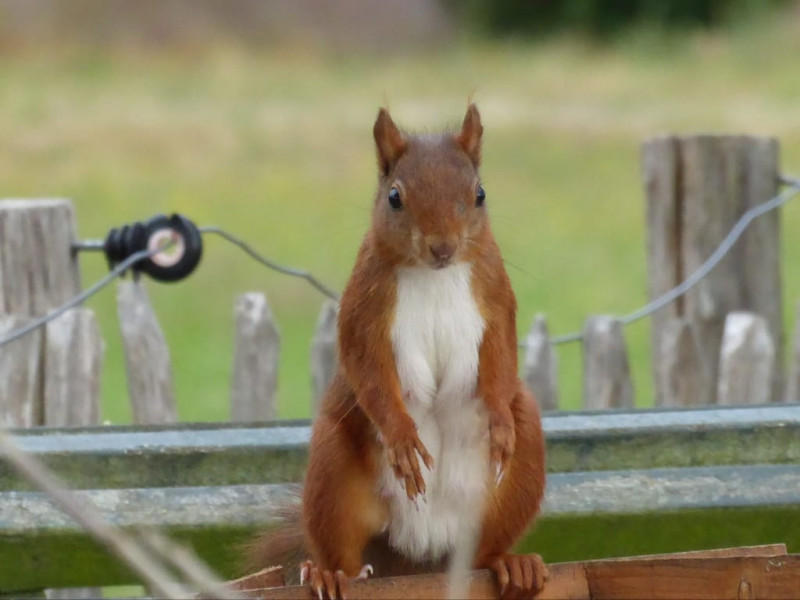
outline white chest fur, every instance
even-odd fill
[[[392,546],[410,558],[436,560],[448,553],[465,530],[478,528],[489,475],[488,462],[488,422],[481,399],[475,397],[479,361],[478,354],[485,324],[472,294],[470,264],[462,263],[438,270],[422,267],[402,269],[398,274],[396,312],[391,334],[397,369],[408,411],[417,424],[419,437],[436,462],[431,472],[422,466],[427,489],[424,501],[411,502],[386,462],[379,485],[390,506],[389,539]]]

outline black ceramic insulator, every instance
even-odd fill
[[[168,217],[164,215],[157,215],[145,222],[139,222],[112,229],[107,236],[103,248],[111,269],[132,255],[143,250],[154,250],[168,242],[172,242],[164,251],[153,255],[136,263],[131,269],[136,272],[144,272],[154,279],[165,282],[179,281],[189,275],[198,265],[202,255],[202,238],[198,228],[188,219],[176,213]]]

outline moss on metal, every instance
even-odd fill
[[[774,506],[688,510],[672,512],[654,512],[636,515],[620,514],[561,516],[544,516],[518,546],[521,551],[541,553],[546,562],[557,562],[594,559],[775,543],[786,543],[789,553],[800,551],[800,506]]]

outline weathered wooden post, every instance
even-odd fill
[[[128,387],[134,422],[142,424],[174,423],[177,419],[170,355],[164,336],[151,304],[143,280],[120,281],[117,294],[118,314],[125,356]]]
[[[759,315],[745,312],[732,312],[727,315],[721,347],[720,368],[717,397],[719,404],[732,405],[769,403],[771,397],[770,380],[773,372],[775,355],[775,347],[765,319]]]
[[[685,318],[671,318],[664,321],[658,348],[660,359],[654,366],[661,389],[660,405],[664,406],[677,407],[681,406],[686,407],[704,405],[711,403],[710,369],[709,362],[702,353],[694,330]]]
[[[793,402],[800,403],[800,302],[795,305],[795,321],[794,330],[792,338],[792,353],[791,360],[787,377],[786,392],[784,399],[787,402]]]
[[[800,302],[795,306],[795,324],[793,336],[791,362],[787,379],[785,402],[800,402]]]
[[[326,301],[323,305],[318,318],[310,352],[310,358],[313,395],[312,402],[312,415],[316,414],[320,402],[337,369],[338,361],[338,333],[337,329],[338,305],[335,301]]]
[[[103,349],[93,314],[87,309],[72,309],[46,326],[23,337],[0,349],[0,373],[4,373],[0,387],[0,421],[9,426],[58,425],[85,425],[99,423],[99,380]],[[69,201],[60,199],[20,200],[0,200],[0,312],[3,322],[2,329],[8,333],[45,314],[69,300],[80,291],[79,268],[71,247],[76,238],[73,207]]]
[[[41,377],[42,366],[41,361],[42,333],[37,330],[0,348],[0,426],[8,428],[13,427],[29,427],[43,424],[43,413]],[[30,318],[13,315],[0,316],[0,339],[30,322]]]
[[[50,426],[96,425],[100,423],[100,380],[105,346],[93,311],[86,309],[71,309],[45,326],[44,423]]]
[[[633,408],[633,389],[622,323],[618,319],[608,316],[593,316],[586,320],[583,330],[583,408],[588,409]]]
[[[770,199],[777,193],[779,150],[775,138],[698,135],[683,137],[668,136],[649,140],[643,146],[642,155],[647,204],[649,295],[652,300],[682,282],[708,259],[744,212]],[[670,345],[663,342],[668,325],[674,319],[684,319],[698,344],[700,354],[710,370],[699,398],[716,400],[720,350],[725,319],[730,311],[747,310],[764,316],[778,351],[770,379],[770,399],[778,398],[781,387],[782,343],[781,282],[779,266],[779,213],[777,209],[756,219],[724,259],[687,294],[652,316],[652,346],[657,405],[668,403],[670,395],[662,364],[684,360],[664,355]]]
[[[240,422],[270,420],[277,417],[276,397],[280,348],[280,336],[265,295],[261,293],[245,293],[238,297],[235,305],[236,329],[233,372],[231,386],[231,420]]]
[[[525,340],[525,351],[523,367],[523,378],[536,398],[542,410],[556,410],[558,406],[557,356],[551,344],[545,316],[540,314],[535,317],[534,322]]]
[[[72,309],[48,324],[0,348],[0,425],[7,427],[26,427],[38,425],[86,425],[99,423],[99,382],[103,350],[94,316],[88,309]],[[79,265],[72,249],[76,234],[73,205],[67,199],[12,199],[0,201],[0,332],[0,338],[65,303],[80,291]],[[97,598],[101,591],[95,587],[64,590],[48,590],[48,597]]]

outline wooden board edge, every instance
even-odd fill
[[[680,573],[697,573],[707,569],[709,577],[701,576],[705,583],[698,585],[696,598],[724,598],[723,590],[718,588],[720,579],[735,579],[738,573],[748,573],[753,582],[747,585],[758,585],[777,597],[789,598],[786,577],[797,577],[794,589],[800,589],[800,555],[788,555],[785,543],[756,546],[719,549],[562,563],[548,565],[549,576],[544,589],[536,596],[536,600],[595,600],[617,596],[633,598],[646,592],[654,594],[652,598],[668,597],[676,592],[687,592],[679,585],[670,587],[670,580]],[[424,599],[445,598],[447,590],[447,574],[430,574],[407,577],[378,578],[351,583],[347,598],[354,600],[371,598],[377,600],[405,597]],[[313,597],[308,586],[264,586],[258,578],[264,571],[234,581],[246,583],[250,587],[235,587],[256,600],[305,600]],[[499,596],[494,574],[487,570],[477,570],[470,573],[470,598],[474,600],[496,600]],[[771,584],[766,572],[780,573],[781,582]]]

